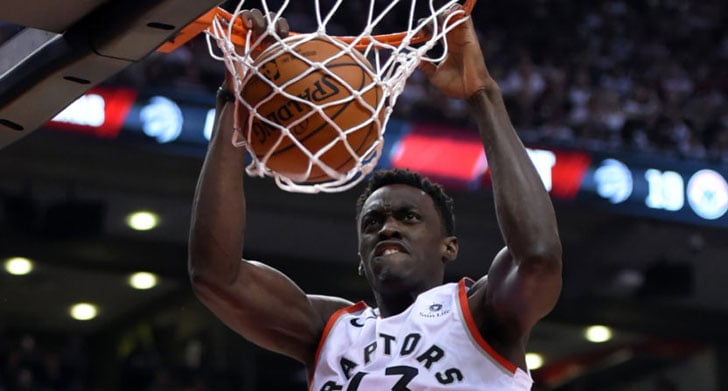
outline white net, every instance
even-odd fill
[[[233,77],[237,100],[234,144],[247,149],[252,159],[246,170],[250,176],[272,176],[281,189],[293,192],[340,192],[353,187],[375,168],[382,154],[385,129],[392,110],[409,77],[421,61],[441,62],[447,52],[444,36],[465,19],[466,10],[446,14],[451,7],[459,5],[461,1],[416,0],[364,1],[351,2],[315,0],[309,15],[300,13],[303,1],[263,0],[251,5],[251,1],[242,0],[228,20],[216,18],[207,33],[211,56],[223,62]],[[256,35],[250,30],[235,28],[244,25],[241,19],[242,10],[259,6],[267,20],[265,32]],[[276,21],[285,17],[293,31],[304,31],[283,39],[276,34]],[[358,24],[361,32],[348,35],[342,27]],[[431,55],[439,42],[443,44],[437,55]],[[251,115],[240,115],[239,110],[247,110]],[[391,35],[395,28],[405,32]],[[384,30],[391,34],[375,34]],[[393,21],[401,24],[393,28]]]

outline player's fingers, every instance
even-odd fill
[[[465,10],[463,6],[459,4],[455,4],[447,9],[441,16],[444,20],[445,19],[456,13],[460,13],[455,17],[458,18],[464,16],[465,12]]]
[[[259,35],[265,32],[266,24],[266,19],[262,12],[258,9],[252,9],[250,10],[245,10],[241,12],[241,18],[246,28],[252,30],[255,35]]]
[[[432,18],[420,18],[417,23],[418,26],[421,26],[422,31],[427,35],[430,36],[432,35],[434,31],[434,27]]]
[[[436,34],[443,30],[444,24],[446,17],[442,13],[438,15],[425,18],[421,18],[418,22],[421,26],[423,23],[423,31],[429,36]]]
[[[435,74],[437,70],[437,66],[431,62],[427,61],[420,61],[419,65],[418,63],[418,68],[429,78]]]
[[[245,29],[246,30],[251,31],[249,30],[254,30],[254,24],[253,17],[251,11],[252,10],[242,10],[240,14],[240,18],[242,22]]]
[[[234,77],[230,72],[230,71],[226,69],[225,74],[224,80],[223,84],[225,89],[228,91],[234,91],[235,86],[234,85]]]
[[[288,21],[284,18],[279,18],[276,22],[275,30],[277,35],[282,38],[284,38],[288,36],[290,32],[290,27]]]
[[[251,10],[242,10],[240,13],[240,18],[243,24],[246,29],[252,29],[253,27],[253,23],[252,19]]]

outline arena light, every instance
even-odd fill
[[[527,367],[531,370],[536,370],[542,367],[544,363],[544,359],[543,356],[537,353],[530,352],[525,355],[526,363]]]
[[[128,281],[130,286],[135,289],[141,290],[145,290],[150,289],[156,286],[158,282],[158,278],[155,274],[147,272],[138,272],[131,275]]]
[[[46,124],[49,128],[90,134],[102,138],[116,138],[121,130],[137,98],[137,91],[127,88],[95,88],[72,103],[54,117]]]
[[[33,262],[27,258],[21,257],[14,257],[6,260],[4,266],[7,273],[18,276],[30,274],[33,270]]]
[[[586,328],[584,335],[587,340],[594,343],[602,343],[611,340],[613,334],[611,328],[601,325],[593,325]]]
[[[146,231],[151,230],[157,227],[159,223],[159,217],[157,214],[150,211],[138,211],[130,214],[126,217],[126,222],[128,226],[135,230],[140,231]]]
[[[74,304],[70,309],[70,313],[71,317],[77,320],[81,321],[85,321],[93,319],[97,316],[98,312],[98,307],[94,304],[82,302]]]

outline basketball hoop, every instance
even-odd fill
[[[206,31],[211,56],[223,62],[234,78],[234,85],[237,98],[235,134],[233,142],[240,147],[245,146],[253,160],[245,170],[250,176],[272,176],[280,188],[287,191],[308,193],[325,192],[340,192],[352,188],[374,169],[382,154],[384,133],[388,119],[408,77],[415,71],[421,60],[436,63],[444,60],[447,51],[445,35],[465,20],[477,0],[392,0],[383,5],[381,1],[371,0],[356,3],[368,11],[359,35],[341,36],[328,34],[333,20],[343,16],[342,6],[343,0],[330,1],[330,9],[325,9],[319,0],[314,1],[315,31],[304,33],[291,33],[296,39],[282,39],[275,32],[276,20],[288,17],[290,0],[260,0],[262,11],[267,20],[267,30],[257,36],[245,28],[241,16],[246,0],[242,0],[232,14],[219,8],[209,12],[180,33],[179,39],[159,50],[169,51],[200,32]],[[329,78],[341,81],[341,76],[330,72],[330,65],[342,56],[351,56],[366,73],[367,84],[348,89],[346,96],[337,100],[318,104],[291,93],[290,87],[314,72],[329,72]],[[266,81],[273,94],[288,98],[297,105],[306,105],[308,112],[296,121],[287,123],[271,119],[270,113],[263,112],[260,101],[246,101],[243,91],[246,84],[254,79]],[[267,61],[257,61],[259,54],[271,46],[297,61],[305,61],[310,71],[294,77],[282,84],[275,84],[265,72]],[[290,129],[313,117],[320,116],[328,127],[335,129],[336,135],[330,142],[315,150],[311,150],[305,141],[298,140]],[[308,165],[299,173],[288,175],[271,169],[269,162],[278,147],[285,143],[293,145],[307,157]],[[329,107],[336,105],[356,104],[369,110],[364,121],[343,128],[337,118],[331,118]],[[249,141],[256,121],[276,130],[279,138],[273,148],[262,153],[253,149]],[[325,40],[339,47],[330,58],[309,58],[301,53],[300,46],[316,40]],[[365,127],[376,129],[376,135],[363,146],[350,146],[353,134]],[[391,19],[405,20],[402,33],[374,34],[375,30],[386,28]],[[347,154],[348,164],[332,164],[325,154],[333,152]],[[250,112],[245,124],[240,123],[237,111],[242,107]],[[439,42],[444,46],[440,55],[428,57]],[[364,94],[373,90],[380,91],[374,100]],[[445,14],[447,10],[458,5],[462,6],[459,11]],[[272,9],[269,3],[283,3]]]

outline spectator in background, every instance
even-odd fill
[[[546,88],[546,82],[538,67],[535,66],[531,57],[527,50],[521,49],[518,54],[518,59],[516,67],[506,76],[505,80],[501,81],[501,89],[506,101],[511,103],[510,108],[510,113],[514,123],[517,128],[527,128],[533,125],[533,121],[535,106],[535,102],[539,99]]]
[[[492,74],[501,86],[514,121],[526,142],[551,142],[584,148],[631,148],[644,151],[699,158],[720,156],[723,128],[720,109],[728,99],[728,37],[724,22],[728,8],[728,3],[712,0],[698,2],[683,0],[664,2],[601,0],[577,4],[561,1],[524,3],[516,6],[506,0],[493,0],[489,7],[474,7],[475,17],[482,21],[479,33],[489,45],[483,49],[492,60]],[[151,55],[142,70],[125,80],[140,86],[168,86],[174,80],[178,88],[211,90],[222,76],[219,67],[203,51],[205,44],[194,42],[171,55]],[[452,102],[435,93],[415,73],[397,103],[395,115],[407,120],[473,127],[459,102]],[[285,15],[295,31],[313,31],[316,25],[310,8],[293,1]],[[363,5],[358,1],[341,4],[343,14],[362,14]],[[383,20],[378,29],[382,32],[398,31],[397,21]],[[13,26],[0,24],[0,34],[14,34]],[[347,33],[344,25],[340,25],[331,33]],[[489,9],[498,9],[497,18],[487,13]],[[236,1],[225,2],[228,8],[236,6]],[[443,101],[450,106],[447,110],[441,110]]]
[[[653,126],[661,109],[659,100],[655,92],[643,83],[638,83],[632,90],[630,95],[626,98],[622,106],[622,110],[625,115],[625,123],[621,130],[622,143],[626,146],[645,151],[650,150],[650,145],[647,136],[648,129]]]

